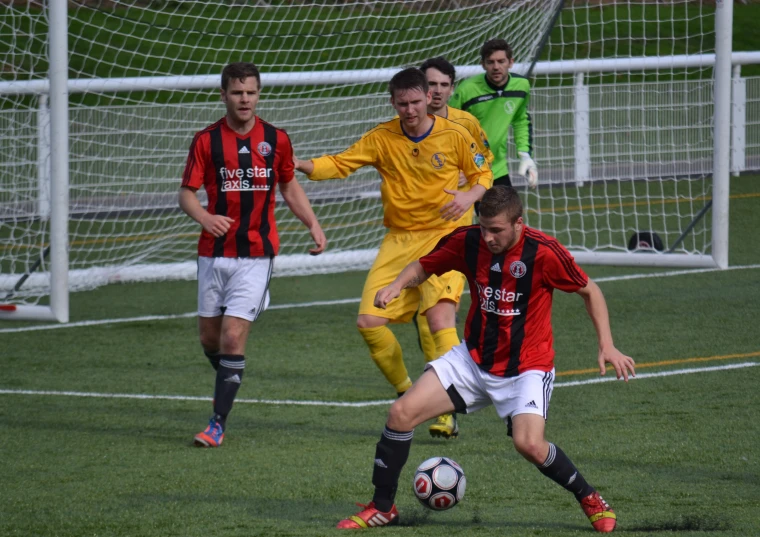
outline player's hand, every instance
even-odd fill
[[[617,379],[623,378],[627,382],[630,376],[635,378],[635,361],[630,357],[623,354],[613,346],[607,349],[600,349],[598,358],[598,362],[600,369],[600,373],[603,377],[606,373],[605,363],[610,363],[615,370]]]
[[[293,159],[293,164],[295,169],[307,175],[309,175],[313,172],[314,168],[313,164],[311,160],[299,160],[294,154]]]
[[[443,189],[448,194],[454,196],[454,199],[443,206],[439,211],[443,219],[449,221],[455,221],[462,217],[467,210],[472,206],[473,202],[470,198],[469,191],[465,192],[457,190]]]
[[[310,255],[318,255],[323,252],[327,244],[327,240],[325,235],[320,225],[315,223],[309,230],[316,247],[309,250]]]
[[[234,219],[227,216],[219,215],[210,215],[202,221],[202,228],[216,238],[224,236],[234,222]]]
[[[468,184],[467,179],[463,171],[461,170],[460,169],[459,174],[458,187],[461,188],[467,185]]]
[[[399,296],[401,291],[391,284],[379,290],[376,294],[374,301],[374,306],[381,309],[386,309],[386,307],[391,301]]]
[[[525,176],[528,181],[529,188],[535,189],[538,184],[538,174],[536,165],[529,153],[523,152],[519,152],[518,154],[520,158],[520,163],[517,174]]]

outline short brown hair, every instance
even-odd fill
[[[506,213],[510,223],[514,224],[518,218],[523,217],[523,206],[520,198],[517,192],[513,187],[497,185],[487,190],[480,201],[479,210],[481,216],[491,218],[503,213]]]
[[[452,85],[456,78],[456,74],[455,67],[443,57],[435,57],[427,60],[421,64],[420,69],[425,75],[428,69],[432,68],[436,69],[445,75],[450,77]]]
[[[261,89],[261,82],[259,70],[255,64],[247,62],[234,62],[236,63],[231,63],[224,67],[221,77],[221,89],[226,91],[230,80],[235,79],[242,81],[249,77],[256,77],[258,88]]]
[[[420,89],[423,93],[427,93],[429,88],[425,74],[420,69],[412,67],[403,70],[395,74],[391,79],[388,86],[391,97],[395,97],[395,91],[404,91],[412,89]]]
[[[485,62],[487,58],[491,56],[495,52],[500,50],[505,52],[506,55],[509,60],[513,59],[513,52],[511,47],[506,40],[498,38],[492,39],[485,42],[480,51],[481,62]]]

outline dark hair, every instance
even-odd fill
[[[487,58],[497,51],[505,51],[508,60],[513,59],[513,52],[511,46],[503,39],[498,38],[494,39],[491,39],[485,42],[480,51],[481,62],[485,62]]]
[[[491,218],[503,213],[506,213],[510,223],[514,224],[523,214],[523,206],[520,198],[516,190],[512,187],[497,185],[486,191],[480,202],[479,210],[481,216]]]
[[[425,60],[421,65],[420,69],[425,75],[428,68],[432,68],[436,69],[445,75],[449,76],[453,85],[456,77],[455,67],[443,57],[436,57]]]
[[[234,62],[236,63],[231,63],[224,67],[221,78],[221,89],[226,91],[230,80],[235,79],[242,81],[249,77],[255,77],[257,81],[259,90],[261,87],[261,82],[259,70],[255,64],[246,62]]]
[[[420,69],[412,67],[403,70],[395,74],[391,79],[388,86],[391,97],[395,97],[395,92],[413,89],[421,89],[423,93],[427,93],[429,88],[426,77]]]

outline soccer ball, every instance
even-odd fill
[[[462,468],[454,461],[446,457],[433,457],[420,464],[415,473],[413,484],[414,493],[423,506],[435,510],[448,510],[463,499],[466,486],[466,480]]]

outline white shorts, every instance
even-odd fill
[[[225,315],[241,318],[253,322],[269,304],[269,294],[268,289],[273,266],[273,257],[234,258],[214,257],[198,257],[198,317],[214,317]]]
[[[480,369],[470,356],[464,341],[439,358],[428,363],[424,369],[433,368],[442,384],[454,402],[457,412],[471,413],[493,404],[499,416],[509,424],[511,417],[525,413],[541,415],[546,420],[549,403],[553,388],[554,376],[554,369],[549,372],[530,370],[515,377],[498,377]]]

